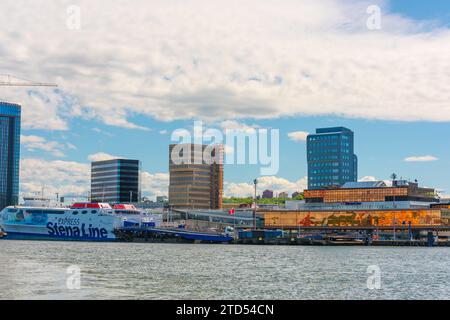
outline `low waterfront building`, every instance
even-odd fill
[[[269,190],[267,189],[263,191],[262,196],[263,199],[272,199],[274,194],[273,190]]]
[[[397,225],[398,226],[408,226],[410,223],[412,227],[425,226],[434,226],[449,225],[449,215],[438,209],[411,209],[403,210],[399,209],[387,210],[379,210],[351,210],[347,211],[327,210],[320,210],[310,211],[300,210],[296,211],[284,210],[258,211],[264,218],[264,226],[267,228],[288,228],[309,227],[380,227]]]
[[[299,192],[294,192],[293,194],[292,192],[292,197],[293,199],[302,194]]]
[[[434,189],[421,187],[415,182],[401,181],[394,181],[392,186],[387,186],[383,181],[363,182],[349,182],[340,187],[317,190],[304,190],[305,201],[286,201],[285,210],[259,210],[258,212],[264,216],[265,227],[271,228],[322,227],[331,227],[336,226],[343,227],[350,226],[355,227],[404,225],[419,226],[434,226],[449,225],[450,211],[450,204],[439,203]]]
[[[304,195],[306,203],[347,203],[370,202],[391,202],[408,201],[427,202],[431,203],[440,201],[437,197],[434,189],[419,187],[416,182],[398,181],[394,181],[393,186],[387,186],[383,181],[376,181],[372,182],[359,182],[347,183],[340,187],[317,190],[305,190]]]
[[[229,210],[211,210],[183,209],[185,210],[177,209],[171,214],[179,216],[177,217],[181,220],[187,224],[185,225],[208,228],[213,227],[221,228],[225,226],[233,226],[237,228],[251,228],[254,222],[253,217],[254,213],[252,209],[235,209],[232,215]],[[256,223],[258,228],[264,228],[264,223],[263,216],[258,213],[256,217]]]
[[[281,192],[278,196],[278,198],[283,199],[287,198],[290,196],[285,192]]]
[[[167,203],[168,201],[168,197],[166,196],[157,196],[156,198],[156,202],[159,203]]]
[[[369,202],[353,202],[331,203],[307,203],[303,200],[287,200],[285,206],[286,210],[308,210],[312,211],[317,210],[373,210],[381,209],[382,210],[391,209],[430,209],[430,202],[411,201]]]
[[[450,201],[446,202],[443,202],[431,204],[432,209],[433,208],[440,209],[450,209]]]

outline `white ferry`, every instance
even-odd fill
[[[115,210],[108,204],[104,203],[75,203],[69,208],[33,206],[13,206],[7,207],[0,212],[0,227],[6,234],[5,239],[30,239],[37,240],[41,239],[83,241],[113,241],[116,237],[114,231],[116,228],[123,227],[125,219],[119,215],[114,213]]]

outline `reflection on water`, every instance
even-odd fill
[[[254,246],[108,243],[7,241],[3,239],[0,243],[0,299],[7,299],[450,299],[450,250],[445,248],[333,247],[287,246]],[[81,269],[81,289],[70,291],[67,287],[68,278],[67,268],[74,265]],[[367,286],[368,277],[367,268],[376,265],[381,269],[381,289],[369,290]]]

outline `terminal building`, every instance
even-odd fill
[[[383,181],[365,182],[349,182],[340,187],[317,190],[304,190],[304,201],[286,201],[286,209],[270,210],[258,210],[263,215],[266,228],[328,227],[365,227],[369,226],[376,227],[383,227],[396,225],[401,226],[434,226],[449,225],[450,211],[450,204],[441,204],[434,189],[419,187],[417,182],[400,181],[393,181],[392,186],[387,186]]]
[[[0,210],[8,206],[18,204],[19,192],[19,172],[20,150],[21,109],[20,105],[3,102],[0,102]]]
[[[352,203],[375,202],[392,202],[393,206],[397,202],[410,201],[431,203],[440,201],[437,197],[434,189],[419,187],[418,183],[401,180],[399,181],[394,181],[392,186],[387,186],[383,181],[367,182],[349,182],[342,185],[342,187],[317,190],[304,190],[305,203]]]

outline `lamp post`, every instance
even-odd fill
[[[253,217],[253,225],[255,231],[257,229],[256,220],[256,211],[257,193],[257,179],[254,179],[254,200]]]

